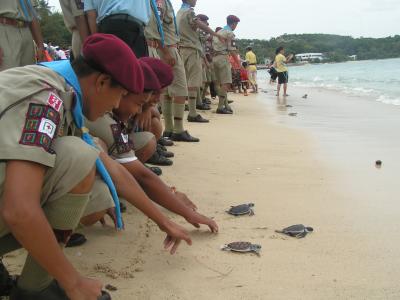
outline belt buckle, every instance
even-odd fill
[[[21,28],[25,27],[25,22],[20,20],[17,20],[17,27]]]

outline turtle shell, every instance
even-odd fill
[[[251,251],[251,245],[253,245],[249,242],[233,242],[226,245],[230,248],[230,250],[238,252],[247,252]]]
[[[240,215],[251,214],[252,210],[251,208],[255,205],[252,203],[248,203],[250,204],[244,204],[236,206],[232,206],[227,212],[230,214],[235,215]]]
[[[313,231],[313,228],[311,227],[307,227],[302,224],[296,224],[298,225],[294,225],[284,228],[283,230],[277,231],[275,232],[286,234],[290,236],[295,237],[301,238],[306,236],[307,234],[308,233]]]

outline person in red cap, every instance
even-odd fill
[[[0,257],[19,248],[25,248],[28,254],[24,268],[11,292],[10,299],[14,300],[39,299],[44,300],[111,299],[106,295],[102,296],[102,282],[84,277],[72,265],[64,255],[59,244],[64,245],[79,222],[89,200],[96,173],[95,164],[100,152],[86,143],[91,141],[84,126],[84,117],[93,121],[119,105],[121,98],[129,93],[141,93],[144,85],[143,71],[137,59],[129,47],[119,39],[111,35],[97,34],[88,38],[83,45],[83,56],[76,59],[72,64],[66,60],[37,65],[13,68],[0,73],[0,145],[0,220]],[[85,142],[78,136],[71,136],[75,133],[82,136]]]
[[[213,62],[217,88],[219,99],[217,114],[232,114],[233,112],[228,102],[227,93],[232,83],[232,77],[231,66],[229,60],[229,53],[236,60],[238,65],[240,65],[240,61],[238,61],[238,55],[235,40],[235,36],[233,32],[236,28],[241,19],[233,15],[227,16],[227,25],[218,32],[218,33],[226,38],[225,44],[215,37],[213,40],[214,53]]]
[[[100,140],[104,151],[103,155],[109,154],[112,159],[120,163],[124,167],[125,172],[114,171],[112,175],[123,194],[119,194],[154,221],[167,235],[166,241],[170,242],[174,245],[171,250],[172,255],[175,252],[181,240],[191,243],[190,239],[186,231],[178,225],[169,220],[151,201],[151,199],[163,207],[181,216],[197,227],[201,224],[208,225],[212,232],[218,232],[218,226],[214,221],[196,212],[196,207],[184,194],[171,189],[156,176],[152,171],[145,167],[135,152],[135,143],[140,139],[136,135],[134,118],[150,100],[156,103],[163,89],[173,81],[172,68],[158,59],[152,58],[141,58],[140,62],[145,75],[144,94],[130,94],[121,101],[120,106],[96,121],[87,123],[90,132]],[[112,205],[107,209],[99,211],[99,206],[94,207],[89,201],[88,214],[81,220],[82,224],[89,226],[99,221],[107,213],[113,217]],[[150,141],[144,137],[140,138],[146,140],[154,152],[156,141],[153,135],[147,132],[147,136],[151,137]]]

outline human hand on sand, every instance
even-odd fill
[[[172,190],[176,197],[185,205],[194,211],[196,211],[198,208],[189,198],[186,194],[181,192],[177,191],[175,187],[171,187]]]
[[[218,233],[218,227],[217,223],[213,220],[207,217],[202,215],[195,211],[193,211],[189,216],[185,218],[187,222],[193,225],[194,227],[199,228],[201,224],[206,225],[209,227],[212,233]]]
[[[102,282],[81,276],[80,276],[71,287],[64,288],[67,295],[69,299],[74,300],[97,300],[102,294]]]
[[[112,220],[114,224],[115,229],[119,230],[118,229],[117,218],[116,214],[115,207],[107,209],[106,213]],[[100,223],[104,226],[106,225],[106,222],[104,217],[100,219]],[[122,229],[124,229],[124,223],[122,219]]]
[[[160,226],[160,229],[166,233],[167,233],[167,236],[164,241],[164,249],[166,250],[170,249],[170,253],[171,255],[175,254],[175,253],[181,242],[183,239],[188,245],[192,245],[192,242],[186,230],[180,226],[171,221],[168,220],[163,226]]]

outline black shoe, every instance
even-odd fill
[[[189,111],[189,107],[186,103],[185,106],[185,111]]]
[[[82,234],[78,233],[73,233],[70,237],[66,245],[64,246],[67,248],[76,247],[82,245],[87,241],[86,237]]]
[[[230,104],[234,102],[233,100],[228,100],[228,104]]]
[[[8,271],[0,260],[0,298],[3,296],[9,296],[11,292],[11,291],[16,283],[16,278],[9,275]]]
[[[233,112],[228,110],[225,108],[220,108],[222,109],[217,109],[216,112],[218,114],[233,114]]]
[[[206,123],[209,123],[209,120],[205,119],[199,114],[196,117],[188,116],[187,121],[188,119],[188,122]]]
[[[165,147],[161,146],[162,145],[157,145],[157,150],[158,154],[167,158],[171,158],[174,157],[174,153],[166,150]]]
[[[187,132],[189,131],[184,131],[180,133],[173,133],[171,137],[171,138],[173,141],[184,142],[199,142],[200,140],[200,139],[193,137]]]
[[[145,164],[143,165],[150,170],[155,174],[158,176],[161,176],[162,174],[162,169],[158,167],[149,166]]]
[[[161,155],[156,151],[153,155],[146,163],[147,163],[160,166],[169,166],[173,165],[173,161]]]
[[[203,103],[199,105],[196,105],[196,109],[201,110],[211,110],[211,107],[207,104]]]
[[[166,138],[170,138],[172,134],[172,132],[168,132],[164,131],[163,133],[163,137]]]
[[[159,144],[163,146],[173,146],[174,144],[171,140],[165,137],[161,137],[158,141],[158,145]]]

